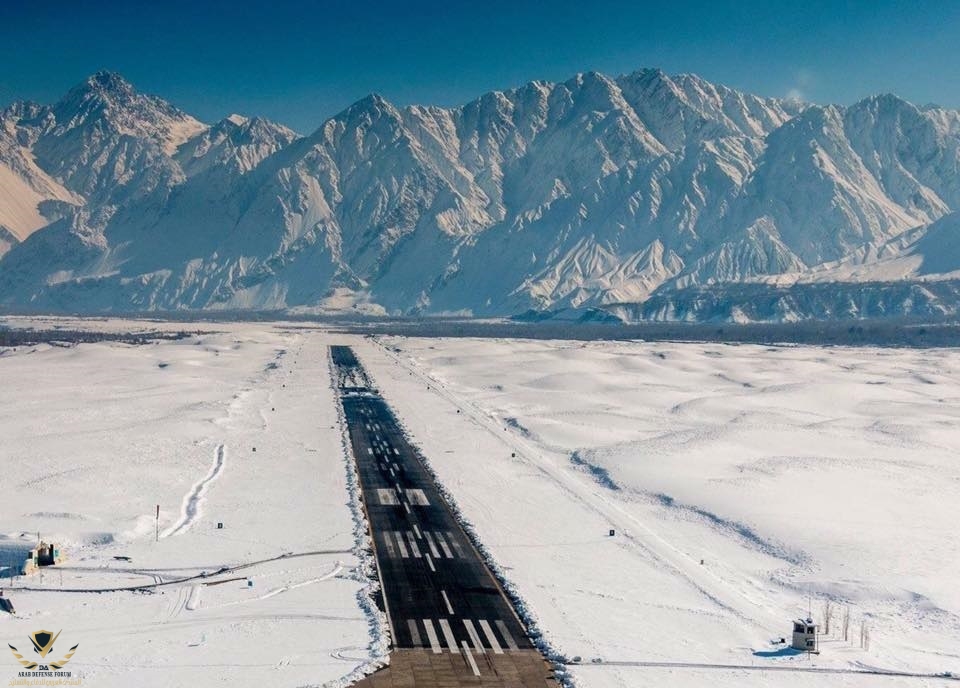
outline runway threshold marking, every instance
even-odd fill
[[[434,654],[441,654],[442,650],[434,627],[430,619],[423,619],[423,623],[430,643],[431,648]]]
[[[503,621],[498,619],[494,622],[508,646],[512,650],[517,650],[519,649],[517,644],[506,625]]]
[[[473,623],[471,619],[464,619],[463,622],[471,641],[478,653],[485,654],[485,650]]]
[[[445,640],[452,653],[457,654],[459,653],[459,649],[457,645],[456,640],[448,620],[444,619],[440,619],[439,624]]]
[[[415,646],[423,647],[423,642],[418,629],[416,622],[412,619],[408,619],[407,623],[411,634],[412,641]]]
[[[478,622],[483,633],[495,654],[503,654],[503,650],[498,641],[488,621],[484,619],[478,620]]]

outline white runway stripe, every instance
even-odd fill
[[[439,642],[437,635],[431,620],[424,618],[423,622],[433,653],[438,654],[442,653],[442,649]]]
[[[423,490],[414,488],[416,489],[407,489],[406,494],[407,498],[411,504],[418,506],[429,506],[430,503]]]
[[[468,619],[464,619],[464,625],[471,640],[476,650],[481,654],[485,654],[485,650],[474,625],[472,621]]]
[[[464,640],[462,643],[463,650],[467,658],[473,672],[476,677],[481,675],[477,666],[476,662],[473,657],[468,646],[467,642]]]
[[[431,553],[435,558],[439,559],[441,556],[429,531],[426,534],[426,540],[428,544]]]
[[[464,551],[462,547],[458,541],[456,535],[451,531],[447,531],[446,534],[452,546],[460,558],[466,558]]]
[[[453,558],[453,555],[443,536],[443,535],[440,531],[435,532],[436,539],[444,553],[447,558]]]
[[[379,488],[377,490],[380,505],[398,505],[399,501],[397,496],[391,489]]]
[[[518,646],[512,635],[510,633],[505,623],[501,620],[496,620],[495,624],[500,632],[509,649],[514,650],[519,650]]]
[[[422,538],[422,534],[417,524],[414,524],[413,527],[415,533],[418,539]]]
[[[445,590],[441,590],[441,595],[446,607],[449,614],[452,615],[455,613]]]
[[[436,572],[436,568],[435,567],[432,559],[430,555],[426,554],[425,556],[428,566],[432,572]]]
[[[423,642],[417,626],[415,620],[409,618],[407,622],[411,635],[413,644],[416,646],[421,647],[423,646]]]
[[[387,551],[390,558],[397,558],[397,552],[394,544],[389,534],[385,532],[380,536],[385,545]]]
[[[405,544],[402,534],[398,531],[391,531],[396,540],[400,550],[402,558],[409,558],[409,553]]]
[[[460,653],[451,627],[449,623],[446,619],[440,619],[439,624],[445,640],[452,653]]]
[[[481,619],[478,622],[488,642],[495,654],[503,654],[503,650],[498,641],[490,625],[487,620]]]
[[[421,551],[417,545],[416,540],[412,531],[407,531],[407,536],[409,543],[410,549],[413,554],[415,558],[421,558]]]

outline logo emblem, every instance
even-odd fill
[[[71,647],[68,653],[62,659],[42,664],[24,658],[16,647],[7,643],[13,655],[22,666],[30,670],[58,670],[68,663],[76,651],[78,644]],[[50,631],[41,630],[33,633],[29,636],[35,654],[39,655],[40,659],[44,660],[53,649],[55,643],[61,632],[54,633]]]

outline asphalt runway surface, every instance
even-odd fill
[[[495,666],[494,659],[511,653],[537,653],[508,599],[455,517],[420,458],[418,451],[408,442],[393,413],[375,389],[350,347],[334,345],[331,350],[351,446],[358,470],[363,501],[371,531],[394,648],[402,650],[418,649],[437,655],[448,653],[460,656],[469,673],[478,678]]]

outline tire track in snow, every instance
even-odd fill
[[[224,444],[219,444],[216,449],[214,462],[208,475],[195,484],[184,500],[181,517],[176,524],[161,534],[164,538],[181,534],[189,530],[199,518],[203,501],[210,486],[221,474],[225,465],[226,457],[226,449]]]

